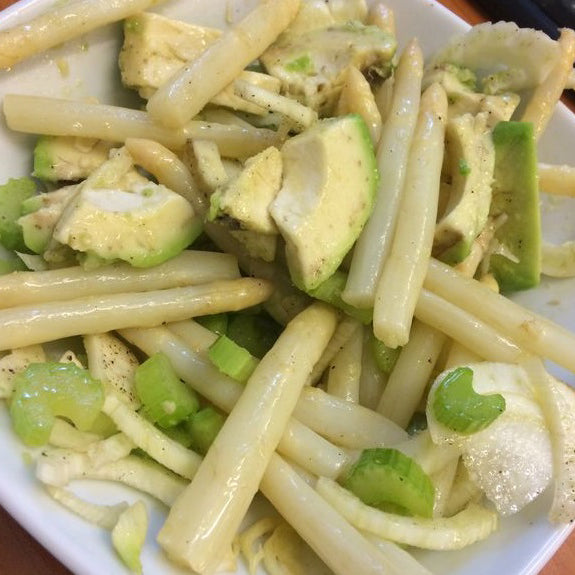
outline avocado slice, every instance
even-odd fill
[[[495,217],[505,214],[505,220],[495,233],[495,238],[512,255],[513,259],[500,254],[493,254],[490,259],[490,270],[498,282],[502,292],[507,292],[528,289],[537,285],[540,280],[541,258],[541,230],[537,173],[537,155],[534,129],[531,123],[510,121],[497,124],[493,132],[493,140],[495,148],[495,161],[491,215]]]
[[[31,178],[23,177],[25,178],[11,179],[6,183],[0,186],[0,244],[8,250],[12,250],[24,252],[28,251],[23,241],[22,230],[17,221],[21,213],[21,204],[28,198],[32,197],[36,192],[36,184]]]
[[[378,178],[375,156],[368,128],[362,118],[356,114],[319,121],[310,128],[287,141],[281,149],[283,165],[283,184],[275,199],[270,206],[270,212],[286,243],[286,258],[292,281],[301,289],[308,291],[317,287],[334,273],[357,238],[372,210]]]
[[[114,144],[102,140],[62,136],[42,136],[37,140],[34,150],[34,168],[33,175],[40,179],[53,182],[62,181],[77,181],[87,178],[94,170],[107,161],[109,153]]]
[[[51,192],[42,193],[29,198],[22,203],[22,216],[17,220],[22,229],[24,243],[28,249],[37,254],[43,254],[50,244],[54,228],[66,205],[78,191],[78,185],[70,185]]]
[[[123,260],[136,267],[148,267],[157,265],[178,254],[189,245],[201,233],[201,224],[187,200],[164,186],[148,181],[147,183],[134,185],[132,189],[97,188],[84,185],[65,209],[54,230],[53,238],[77,251],[109,261]]]

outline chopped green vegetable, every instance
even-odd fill
[[[373,356],[378,367],[384,374],[390,374],[393,369],[401,351],[401,347],[391,348],[385,345],[381,340],[377,339],[373,333],[373,330],[370,330],[370,340]]]
[[[325,302],[343,311],[350,316],[356,319],[366,325],[372,321],[373,309],[362,309],[351,305],[347,303],[342,299],[341,294],[345,287],[347,280],[347,274],[337,269],[331,276],[315,288],[308,290],[308,294],[315,298]]]
[[[141,501],[137,501],[122,513],[119,518],[117,523],[112,530],[112,540],[114,547],[125,564],[133,573],[142,573],[142,567],[140,555],[146,536],[148,525],[148,514],[145,504]]]
[[[495,161],[491,215],[495,217],[505,214],[505,219],[500,227],[496,230],[495,237],[509,254],[493,254],[490,259],[490,270],[496,278],[502,292],[527,289],[538,285],[540,279],[541,251],[541,231],[536,140],[532,123],[522,122],[499,122],[493,132],[493,140],[495,148]]]
[[[374,448],[364,450],[359,459],[347,474],[343,481],[343,486],[360,498],[366,504],[390,512],[426,517],[432,517],[434,502],[434,487],[432,481],[416,461],[396,449],[388,448]]]
[[[210,347],[208,352],[208,356],[211,362],[223,373],[242,383],[246,382],[254,371],[258,364],[258,359],[251,355],[249,351],[235,343],[232,339],[222,334]]]
[[[470,367],[458,367],[449,373],[440,383],[435,392],[433,403],[434,414],[438,421],[450,429],[459,433],[467,435],[475,433],[487,427],[505,411],[506,405],[504,397],[500,394],[494,394],[482,395],[475,392],[472,385],[473,371]]]
[[[176,425],[189,417],[199,409],[199,401],[195,392],[180,380],[166,355],[162,353],[156,353],[139,366],[135,372],[135,385],[136,391],[142,403],[142,413],[151,421],[162,427],[171,427]]]
[[[21,208],[22,202],[36,193],[36,185],[32,179],[24,177],[25,178],[11,179],[6,183],[0,186],[0,242],[6,249],[18,251],[27,252],[27,250],[23,240],[21,227],[18,225],[17,221],[21,214]]]
[[[237,314],[230,314],[228,324],[226,335],[236,343],[247,350],[254,356],[261,359],[271,348],[281,333],[281,326],[266,314],[260,313],[239,313]]]
[[[201,454],[205,454],[223,425],[225,420],[225,416],[209,405],[199,411],[186,423],[191,437],[190,448]]]
[[[99,380],[93,379],[88,371],[72,363],[48,362],[44,363],[32,363],[23,371],[17,374],[14,379],[14,391],[10,407],[10,412],[14,429],[25,444],[32,446],[40,446],[47,442],[56,416],[62,416],[71,420],[77,428],[83,431],[89,431],[101,410],[104,398],[103,388]]]
[[[225,335],[227,331],[228,323],[228,315],[224,313],[220,313],[222,314],[217,314],[202,316],[195,318],[198,323],[207,329],[219,335]]]
[[[460,158],[458,163],[459,173],[464,176],[469,174],[471,172],[471,168],[469,164],[465,158]]]

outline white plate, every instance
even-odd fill
[[[125,575],[126,571],[113,553],[108,534],[63,510],[45,495],[34,480],[32,468],[26,463],[24,448],[14,439],[4,409],[0,413],[0,452],[2,456],[2,469],[0,473],[0,503],[36,538],[75,573],[83,575]],[[41,94],[74,98],[96,97],[103,103],[126,104],[131,97],[120,88],[115,58],[120,44],[120,26],[111,26],[24,63],[9,72],[0,72],[0,97],[7,93]],[[420,559],[438,575],[483,575],[487,573],[503,573],[507,575],[535,575],[569,533],[569,527],[553,527],[545,520],[550,498],[547,494],[517,516],[502,521],[500,531],[486,541],[460,552],[419,554]],[[427,53],[438,47],[449,36],[465,28],[465,24],[432,0],[386,0],[395,11],[401,45],[415,35]],[[575,281],[544,281],[538,290],[523,294],[518,299],[525,305],[575,330]],[[226,0],[180,1],[167,2],[160,10],[164,13],[210,25],[223,25],[226,6],[231,5],[234,19],[255,4],[255,0],[245,2]],[[0,182],[30,173],[32,138],[7,132],[3,119],[0,128]],[[575,142],[575,123],[571,114],[563,108],[558,111],[541,146],[541,158],[547,161],[573,163],[570,154]],[[146,575],[173,575],[181,572],[166,562],[154,541],[163,517],[163,510],[153,504],[152,525],[142,558]],[[567,208],[553,206],[544,213],[546,229],[552,230],[554,239],[566,238],[575,227],[575,209],[567,203]],[[54,0],[27,0],[0,14],[0,27],[8,27],[49,8]],[[83,493],[97,501],[106,498],[114,501],[116,492],[92,483],[81,486]],[[68,76],[63,77],[58,64],[66,60],[70,71]],[[121,496],[134,500],[138,495],[121,488]],[[575,384],[575,376],[557,370],[571,384]]]

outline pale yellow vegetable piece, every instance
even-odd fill
[[[133,14],[147,9],[159,0],[75,0],[77,1],[60,3],[53,6],[47,11],[28,22],[0,32],[0,68],[9,68],[29,57],[84,34],[94,29],[123,19]]]
[[[198,58],[189,63],[160,88],[148,101],[147,110],[156,121],[168,127],[181,127],[197,115],[212,98],[234,80],[244,68],[261,54],[291,22],[297,13],[300,4],[299,0],[271,0],[258,6],[236,25],[227,31]]]
[[[111,534],[114,547],[123,561],[130,570],[135,573],[142,573],[142,565],[140,556],[146,537],[148,525],[148,514],[146,506],[143,501],[139,500],[121,513],[116,524],[112,530]]]
[[[575,31],[568,28],[562,28],[558,42],[560,49],[560,57],[541,84],[537,86],[524,111],[521,121],[534,123],[535,138],[539,138],[545,130],[565,87],[572,69],[575,58]]]

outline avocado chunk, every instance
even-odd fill
[[[495,151],[490,132],[487,126],[487,114],[483,113],[476,116],[466,114],[449,120],[446,129],[447,156],[449,160],[448,170],[451,180],[451,190],[445,213],[440,219],[436,226],[434,238],[434,254],[451,263],[457,263],[468,254],[472,243],[485,226],[489,215],[492,193],[491,187],[495,160]],[[440,255],[447,250],[445,258]]]
[[[500,122],[493,131],[493,140],[495,148],[495,161],[491,215],[496,218],[504,214],[504,221],[495,234],[495,238],[509,255],[493,254],[490,259],[490,269],[497,281],[502,292],[507,292],[528,289],[537,285],[540,279],[541,259],[541,234],[536,145],[533,124],[524,122]]]
[[[282,168],[282,160],[280,151],[274,147],[269,147],[246,161],[244,168],[238,176],[216,190],[210,198],[210,212],[209,216],[211,220],[230,219],[241,229],[267,234],[277,234],[277,228],[269,213],[269,205],[275,197],[281,186]]]
[[[42,136],[37,140],[34,150],[34,168],[33,175],[38,178],[49,182],[66,181],[77,181],[87,178],[89,174],[106,161],[113,144],[102,140],[62,136]]]
[[[343,117],[320,120],[309,129],[288,140],[281,149],[283,164],[283,184],[270,208],[270,212],[286,243],[286,258],[292,281],[301,289],[308,291],[317,287],[334,273],[356,240],[372,210],[378,177],[375,157],[368,128],[360,116],[351,115]]]
[[[222,32],[218,29],[199,26],[150,12],[143,12],[126,19],[124,23],[124,41],[118,60],[122,82],[126,86],[136,90],[142,98],[147,99],[175,73],[187,64],[200,56],[210,44],[219,38]],[[236,95],[232,84],[214,97],[210,103],[258,115],[266,114],[267,110]],[[279,91],[280,85],[277,79],[258,72],[244,71],[239,76],[244,80],[275,92]]]
[[[389,75],[396,48],[396,39],[376,26],[367,26],[355,20],[346,23],[320,28],[315,28],[301,33],[286,31],[263,53],[260,59],[267,72],[281,81],[283,93],[314,109],[321,115],[326,116],[331,115],[344,85],[348,67],[353,66],[369,76],[384,79]]]
[[[70,185],[52,192],[42,193],[29,198],[22,203],[22,216],[17,220],[22,229],[24,243],[28,249],[37,254],[43,254],[48,247],[50,243],[54,229],[65,207],[78,190],[78,185]]]
[[[23,237],[22,230],[17,221],[21,213],[21,204],[28,198],[32,197],[36,192],[36,183],[30,178],[25,177],[17,179],[10,179],[6,184],[0,185],[0,243],[8,250],[27,252]]]
[[[156,265],[177,255],[194,241],[201,232],[201,222],[186,199],[163,185],[154,183],[143,176],[135,169],[132,158],[125,148],[121,148],[86,180],[81,185],[73,199],[67,204],[54,229],[53,240],[85,255],[85,266],[117,260],[123,260],[136,267],[148,267]]]

